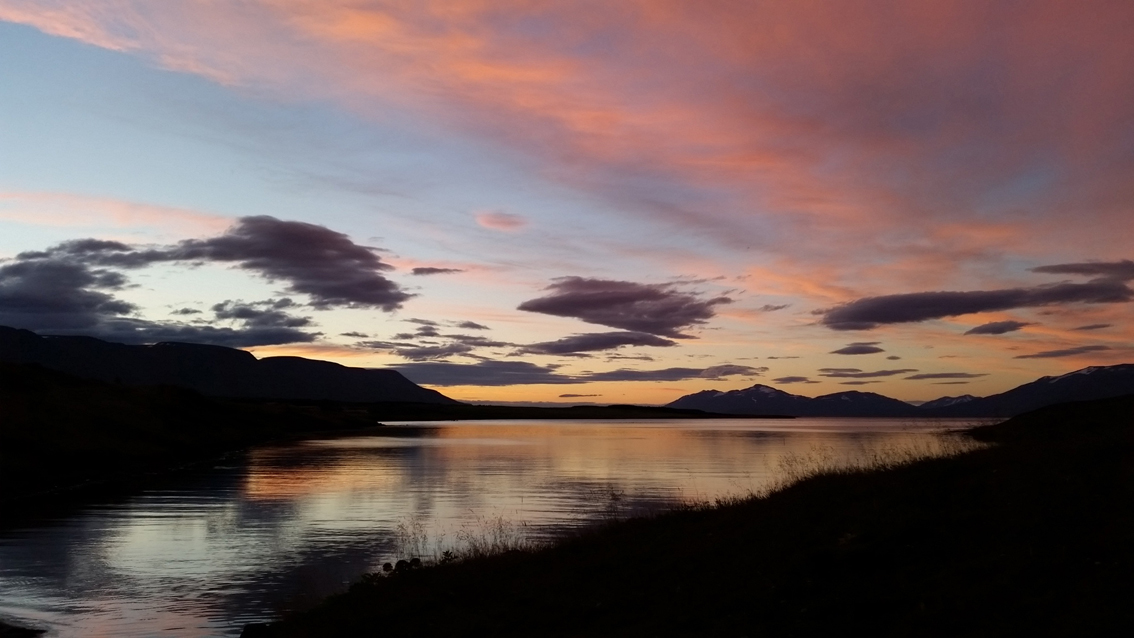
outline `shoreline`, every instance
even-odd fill
[[[690,635],[809,635],[857,630],[882,635],[1002,635],[1022,633],[1104,635],[1119,627],[1134,629],[1134,610],[1128,610],[1134,564],[1134,513],[1121,506],[1134,501],[1134,395],[1117,399],[1058,405],[967,432],[990,447],[953,457],[930,459],[890,469],[824,473],[763,497],[686,509],[609,524],[535,552],[511,552],[387,576],[370,576],[311,610],[294,614],[267,626],[249,626],[244,637],[356,636],[379,630],[395,635],[438,636],[480,635],[617,636]]]
[[[363,432],[395,435],[397,426],[386,426],[381,422],[468,421],[495,419],[582,419],[586,420],[754,418],[787,419],[792,417],[747,417],[659,407],[623,405],[554,408],[452,404],[391,403],[362,404],[315,401],[215,398],[172,386],[127,386],[80,378],[32,364],[0,363],[0,442],[0,505],[6,512],[0,527],[10,527],[41,515],[64,511],[98,498],[124,496],[243,453],[256,446],[315,437],[348,435]]]

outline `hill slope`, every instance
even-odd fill
[[[295,406],[284,403],[244,402],[206,397],[187,389],[167,386],[137,387],[86,379],[33,365],[0,362],[0,502],[6,515],[11,515],[14,501],[22,499],[22,507],[50,504],[44,494],[94,483],[131,481],[145,475],[160,474],[180,464],[197,462],[217,454],[283,437],[374,426],[375,421],[366,406]],[[36,495],[34,504],[26,501],[29,495]]]
[[[1112,366],[1084,368],[1067,374],[1053,377],[1045,377],[1002,393],[951,405],[933,408],[927,405],[923,406],[927,416],[960,417],[980,416],[1009,417],[1046,406],[1073,401],[1083,401],[1109,398],[1134,393],[1134,364],[1122,364]]]
[[[209,396],[357,402],[457,403],[438,392],[420,387],[393,370],[351,368],[331,362],[294,357],[269,357],[259,360],[246,351],[226,347],[184,343],[161,343],[145,346],[114,343],[88,337],[46,337],[24,330],[0,326],[0,362],[30,363],[86,378],[132,385],[172,385],[191,389]]]

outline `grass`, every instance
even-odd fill
[[[532,552],[547,547],[547,542],[533,538],[528,524],[523,521],[513,521],[500,514],[492,516],[482,516],[462,525],[451,537],[445,531],[430,533],[422,519],[415,516],[399,522],[395,529],[395,541],[394,560],[420,559],[425,565],[438,565],[483,558],[513,552]]]
[[[794,636],[848,634],[897,636],[1128,635],[1134,628],[1134,543],[1134,396],[1120,399],[1055,406],[971,433],[983,446],[952,456],[907,463],[937,450],[895,449],[847,467],[821,448],[785,461],[784,474],[804,480],[757,498],[724,500],[718,507],[701,505],[606,525],[537,551],[488,555],[356,584],[350,591],[268,629],[270,636]],[[945,452],[964,452],[964,443]]]
[[[814,477],[825,475],[842,475],[893,469],[916,462],[934,458],[947,458],[985,448],[988,444],[963,435],[953,434],[941,434],[935,437],[888,443],[865,450],[861,453],[847,452],[840,453],[832,446],[813,445],[807,453],[788,452],[779,459],[772,479],[768,487],[752,496],[759,497],[783,490],[798,482]]]
[[[536,540],[527,521],[511,519],[502,514],[475,517],[474,521],[463,523],[455,533],[430,530],[422,518],[415,516],[404,519],[395,526],[393,561],[419,559],[424,566],[435,566],[517,552],[529,553],[552,547],[557,541],[591,533],[600,528],[626,520],[630,515],[630,500],[623,491],[611,485],[594,491],[590,502],[600,504],[595,508],[578,514],[581,519],[590,519],[590,524]],[[737,494],[717,496],[711,500],[693,500],[651,510],[647,514],[635,509],[634,518],[650,518],[679,510],[704,510],[740,504],[748,500],[766,498],[801,481],[824,475],[849,475],[857,473],[891,469],[926,459],[950,457],[985,448],[988,444],[958,434],[942,434],[932,438],[924,437],[874,446],[858,451],[840,451],[830,445],[812,445],[807,452],[788,452],[779,458],[771,479],[764,487]],[[382,571],[366,576],[370,579],[386,576]]]

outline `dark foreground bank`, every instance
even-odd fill
[[[309,611],[268,627],[248,628],[246,636],[764,636],[831,635],[916,636],[1125,635],[1134,629],[1134,542],[1134,396],[1117,399],[1053,406],[972,433],[993,447],[956,458],[932,460],[893,470],[817,477],[766,498],[713,508],[694,509],[615,524],[535,554],[514,553],[371,579]]]

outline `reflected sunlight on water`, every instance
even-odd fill
[[[593,421],[511,421],[415,424],[393,427],[377,436],[352,436],[263,447],[248,452],[244,464],[231,463],[186,478],[177,489],[151,490],[117,502],[93,505],[58,521],[0,533],[0,616],[50,628],[52,636],[237,636],[243,623],[272,618],[282,610],[306,606],[397,556],[408,526],[414,530],[419,549],[437,552],[459,544],[458,538],[493,521],[519,525],[537,541],[571,527],[617,515],[654,511],[677,503],[757,492],[769,485],[781,465],[819,450],[842,459],[865,458],[882,448],[923,443],[945,430],[971,426],[971,422],[853,419],[727,420],[597,422]]]

